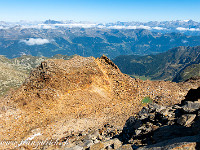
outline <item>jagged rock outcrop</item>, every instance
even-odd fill
[[[142,109],[137,116],[131,117],[128,119],[121,135],[124,143],[132,143],[132,147],[136,147],[138,146],[140,150],[144,150],[149,149],[149,150],[158,149],[198,149],[200,148],[199,144],[200,140],[200,132],[199,128],[200,124],[200,95],[199,91],[200,87],[198,89],[194,89],[190,90],[181,104],[166,107],[155,104],[150,104]]]
[[[143,81],[138,79],[134,79],[120,72],[117,66],[105,56],[96,59],[92,57],[85,58],[80,56],[76,56],[69,60],[65,60],[59,59],[55,60],[51,59],[43,61],[40,66],[33,70],[29,77],[19,89],[3,99],[0,104],[1,114],[0,140],[13,140],[19,143],[23,140],[27,141],[30,139],[35,141],[48,140],[61,140],[65,137],[77,134],[83,131],[87,133],[89,129],[94,129],[93,130],[101,128],[103,124],[108,123],[118,129],[117,135],[118,134],[128,118],[136,114],[144,106],[141,102],[143,98],[148,96],[156,103],[164,105],[171,105],[176,103],[180,103],[190,88],[197,88],[198,84],[188,84],[184,86],[186,83],[179,84],[171,82],[159,81]],[[9,145],[3,145],[3,148],[24,147],[32,147],[24,143],[25,144]],[[44,148],[44,145],[37,147],[40,148]]]

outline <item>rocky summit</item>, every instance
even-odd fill
[[[104,55],[100,58],[76,56],[69,60],[57,59],[49,59],[42,62],[40,66],[33,70],[21,87],[15,91],[1,99],[0,108],[0,141],[6,142],[0,145],[1,149],[71,149],[104,149],[133,148],[133,145],[140,146],[149,143],[139,138],[143,135],[150,132],[154,125],[156,129],[165,125],[173,125],[174,119],[179,124],[186,127],[190,125],[197,116],[197,110],[200,108],[195,106],[194,102],[189,102],[185,101],[183,106],[176,106],[176,108],[182,107],[183,110],[187,112],[179,116],[174,115],[175,108],[171,106],[175,104],[181,104],[181,100],[183,100],[191,88],[196,89],[200,86],[199,79],[195,80],[191,79],[186,82],[176,83],[165,81],[143,81],[139,79],[134,79],[125,74],[121,73],[118,67],[109,59]],[[134,119],[135,124],[131,130],[127,127],[128,121],[132,115],[139,119]],[[142,121],[150,117],[149,113],[151,108],[142,108],[149,103],[152,103],[152,121]],[[167,115],[170,115],[172,121],[165,121],[161,122],[157,121],[159,117],[165,116],[165,110]],[[150,128],[144,128],[140,122],[149,123]],[[136,144],[134,140],[130,141],[134,137],[141,143]],[[153,143],[156,139],[152,139],[148,136]],[[140,116],[137,117],[138,111]],[[147,112],[147,115],[143,115]],[[140,111],[142,109],[142,114]],[[160,113],[160,115],[155,114]]]

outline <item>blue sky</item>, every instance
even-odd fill
[[[38,20],[40,21],[49,19],[62,20],[87,21],[98,22],[104,22],[127,21],[145,21],[182,20],[191,19],[196,21],[200,21],[200,0],[0,0],[0,20],[7,21],[15,21],[24,20],[33,21]]]

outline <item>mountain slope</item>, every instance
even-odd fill
[[[1,56],[0,57],[0,71],[1,69],[0,76],[0,97],[9,91],[9,90],[14,89],[15,89],[21,85],[24,81],[24,79],[28,77],[28,70],[25,66],[14,64],[11,60],[6,58],[7,57]]]
[[[192,64],[196,64],[200,63],[200,46],[196,46],[198,47],[180,47],[174,48],[166,52],[159,54],[155,55],[141,56],[136,56],[132,55],[128,56],[121,56],[117,57],[113,60],[119,67],[122,71],[123,72],[127,74],[139,76],[145,76],[149,77],[154,80],[171,80],[182,70],[186,67]]]
[[[35,141],[48,140],[58,140],[66,136],[73,131],[79,131],[86,130],[90,128],[97,128],[103,125],[103,123],[108,122],[111,124],[122,127],[127,119],[139,111],[143,106],[142,99],[147,96],[159,104],[168,105],[174,104],[180,102],[184,97],[190,88],[197,88],[199,83],[195,84],[185,83],[180,84],[162,81],[142,81],[138,79],[134,79],[122,73],[121,72],[116,65],[105,56],[96,59],[92,57],[85,58],[80,56],[76,56],[69,60],[55,59],[44,60],[41,65],[32,71],[29,77],[19,89],[2,99],[0,104],[1,108],[0,131],[0,140],[11,140],[18,141],[29,139],[34,139]],[[12,145],[0,145],[6,148],[12,148]],[[22,148],[24,145],[17,145],[18,148]]]
[[[0,97],[4,95],[9,91],[13,89],[15,89],[19,87],[29,75],[29,74],[33,68],[35,68],[43,61],[49,58],[45,57],[26,56],[19,57],[17,58],[9,59],[4,56],[0,56],[0,71],[1,69],[0,76]],[[63,59],[67,60],[73,57],[73,56],[60,55],[56,55],[50,58],[53,59]]]
[[[155,54],[167,51],[168,49],[179,46],[196,46],[200,45],[200,36],[189,36],[179,33],[162,33],[152,32],[148,30],[140,29],[111,29],[89,28],[69,28],[47,29],[40,29],[28,28],[24,29],[18,28],[12,28],[5,30],[0,30],[0,54],[5,56],[9,58],[19,57],[24,54],[29,55],[36,56],[40,56],[51,57],[57,54],[70,55],[77,55],[89,57],[89,56],[98,57],[104,54],[111,58],[121,55],[142,55]]]
[[[200,76],[200,64],[193,64],[191,65],[190,65],[185,68],[178,73],[173,80],[173,82],[182,82],[187,80],[188,79],[192,77],[196,77]]]

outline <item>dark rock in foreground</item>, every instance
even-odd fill
[[[183,149],[187,149],[191,150],[200,148],[200,113],[200,99],[191,99],[191,96],[193,97],[199,98],[199,89],[189,91],[188,94],[182,104],[170,106],[163,106],[156,104],[150,104],[142,109],[137,115],[128,119],[123,129],[117,129],[112,126],[105,124],[103,128],[95,132],[86,135],[86,137],[82,136],[76,136],[77,140],[73,141],[72,144],[77,143],[79,144],[68,149],[86,149],[95,150],[106,149],[129,150],[135,149],[144,150],[154,150]],[[195,108],[187,106],[191,103],[193,103]],[[84,143],[76,142],[83,138]],[[191,92],[197,94],[192,96]]]
[[[198,149],[200,140],[200,110],[200,94],[199,89],[191,89],[186,96],[185,100],[182,101],[183,104],[170,106],[166,107],[155,104],[150,104],[146,107],[144,107],[136,117],[131,117],[128,119],[121,135],[123,143],[132,143],[135,148],[137,145],[140,150],[147,149],[153,149],[151,150],[158,149]]]

